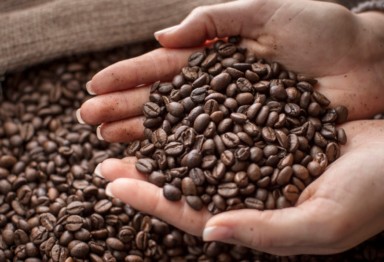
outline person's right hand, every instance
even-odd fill
[[[99,137],[111,142],[126,142],[143,137],[142,116],[142,108],[149,96],[149,85],[157,80],[168,81],[186,65],[188,56],[206,40],[234,35],[240,35],[243,39],[242,44],[259,57],[279,62],[288,69],[318,79],[318,90],[326,95],[331,100],[333,105],[345,105],[349,110],[349,120],[365,118],[384,111],[384,98],[383,94],[384,82],[384,53],[382,36],[384,32],[380,26],[384,24],[384,15],[373,12],[357,15],[338,5],[325,2],[301,0],[247,0],[197,8],[179,25],[170,29],[156,33],[156,37],[164,47],[153,51],[139,57],[119,62],[106,68],[94,76],[87,86],[88,91],[96,96],[84,103],[77,114],[81,121],[95,125],[103,124],[98,130]]]

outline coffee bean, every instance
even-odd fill
[[[143,159],[139,159],[136,163],[135,166],[139,171],[143,173],[148,174],[152,172],[154,168],[154,161],[150,160],[152,159],[145,158],[141,158]]]
[[[188,195],[190,196],[186,196],[186,201],[190,207],[197,211],[200,211],[204,206],[202,201],[200,197],[196,196],[194,196]]]
[[[165,198],[171,201],[177,201],[181,199],[182,194],[180,190],[176,187],[170,184],[165,184],[163,188],[163,194]]]
[[[183,166],[187,166],[188,168],[192,168],[200,166],[202,159],[201,153],[197,150],[192,150],[182,158],[181,162]]]
[[[204,131],[207,127],[209,125],[210,119],[209,115],[205,113],[201,114],[195,119],[193,126],[194,130],[199,133],[203,133]]]
[[[285,100],[287,97],[287,93],[283,85],[282,84],[280,85],[274,85],[270,87],[270,93],[271,97],[277,100]]]
[[[108,248],[115,250],[123,251],[125,248],[124,243],[120,240],[117,238],[116,238],[111,237],[106,239],[106,244]]]
[[[196,195],[197,193],[197,191],[195,183],[194,183],[192,178],[188,177],[186,177],[182,179],[181,186],[182,191],[183,195],[187,196],[190,195]]]
[[[264,210],[264,205],[263,201],[260,200],[256,198],[249,197],[244,200],[244,202],[246,207],[248,208],[260,210]]]
[[[83,225],[84,222],[82,217],[77,215],[70,215],[66,220],[65,228],[69,231],[71,231],[71,232],[79,230]],[[95,205],[95,210],[97,210],[96,207]]]
[[[58,262],[66,261],[66,258],[67,260],[69,254],[68,249],[57,244],[52,247],[50,255],[53,261]]]
[[[223,197],[228,198],[233,197],[237,195],[239,191],[239,189],[235,183],[223,183],[225,184],[220,184],[218,187],[218,194],[222,196]]]
[[[337,140],[341,145],[345,145],[347,142],[347,137],[345,132],[343,128],[338,128],[337,131]]]
[[[190,95],[190,99],[191,98],[193,102],[198,103],[200,103],[204,101],[207,95],[207,87],[209,86],[202,86],[204,87],[200,87],[193,89]]]
[[[223,56],[224,57],[228,57],[232,55],[236,52],[236,46],[234,44],[230,43],[224,43],[220,45],[217,50],[219,55]]]
[[[144,103],[143,112],[146,117],[158,117],[160,115],[161,111],[160,106],[153,102],[147,102],[145,105]]]
[[[347,121],[348,117],[348,109],[344,106],[337,106],[333,109],[335,109],[337,116],[337,123],[340,124],[345,123]]]
[[[188,59],[188,64],[190,67],[197,66],[198,66],[204,61],[205,57],[204,53],[202,52],[196,52],[192,54]]]
[[[295,203],[299,197],[299,190],[296,186],[292,184],[287,184],[283,189],[283,194],[286,199],[292,203]]]
[[[210,53],[204,60],[201,65],[203,68],[207,68],[212,66],[215,65],[218,59],[218,53],[214,52],[212,53]]]
[[[213,78],[210,83],[211,88],[216,91],[220,92],[224,90],[227,87],[231,80],[231,76],[227,73],[222,73],[214,77]]]
[[[140,231],[136,236],[135,240],[136,246],[139,250],[145,250],[147,248],[148,244],[148,233],[144,231]]]
[[[75,240],[75,241],[70,242],[68,246],[70,255],[76,258],[87,258],[90,250],[88,245],[86,243],[79,241]]]

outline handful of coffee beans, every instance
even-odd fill
[[[284,69],[277,62],[269,63],[252,55],[247,54],[246,49],[237,46],[238,37],[230,37],[227,42],[220,40],[216,41],[211,48],[193,54],[189,57],[188,64],[171,82],[157,82],[152,85],[149,100],[144,106],[143,112],[146,118],[144,122],[146,140],[132,142],[128,148],[128,154],[137,156],[136,168],[141,172],[147,174],[150,182],[163,188],[164,198],[173,201],[178,201],[184,196],[187,203],[195,210],[201,210],[205,205],[212,214],[246,207],[260,210],[281,208],[293,206],[304,189],[326,170],[327,166],[338,158],[340,154],[339,144],[346,144],[346,136],[344,130],[335,125],[346,121],[348,112],[345,106],[329,107],[330,101],[315,89],[316,80]]]

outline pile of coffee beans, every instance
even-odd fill
[[[251,208],[260,210],[282,208],[294,205],[303,189],[324,172],[328,165],[337,159],[340,154],[339,144],[346,144],[346,136],[344,130],[334,126],[347,120],[348,111],[345,106],[329,107],[330,101],[315,89],[316,80],[285,70],[277,63],[270,64],[247,53],[246,50],[236,45],[238,38],[233,37],[227,42],[219,40],[212,47],[193,54],[189,57],[188,64],[171,82],[157,82],[152,86],[149,101],[144,106],[143,112],[146,118],[144,122],[146,139],[132,143],[128,151],[139,159],[135,167],[143,173],[148,174],[149,181],[163,188],[163,194],[168,200],[177,201],[183,196],[193,209],[200,210],[206,205],[209,211],[215,214],[224,211],[243,208]]]
[[[384,257],[382,246],[384,235],[378,235],[346,253],[329,256],[301,256],[279,257],[251,250],[243,247],[213,242],[203,242],[201,238],[189,235],[154,217],[138,212],[120,201],[106,196],[105,189],[107,181],[92,174],[97,164],[110,157],[124,157],[125,144],[109,144],[98,140],[93,127],[78,124],[74,114],[76,110],[87,97],[84,85],[96,72],[117,61],[139,55],[154,48],[154,43],[146,43],[101,53],[69,58],[38,66],[6,77],[5,81],[0,82],[0,255],[0,261],[25,261],[29,262],[52,261],[71,262],[76,261],[108,262],[121,261],[245,261],[381,261]]]

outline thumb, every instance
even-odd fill
[[[168,28],[162,30],[155,33],[155,38],[165,47],[171,48],[190,47],[197,46],[204,43],[207,40],[211,40],[217,37],[223,37],[239,35],[251,38],[256,37],[257,27],[262,26],[263,20],[268,18],[269,14],[273,13],[274,8],[266,8],[265,5],[274,5],[268,2],[277,2],[279,1],[262,1],[236,1],[227,3],[208,6],[202,6],[193,10],[181,24]],[[261,10],[264,10],[262,15],[258,14]]]
[[[217,241],[246,246],[256,250],[281,255],[291,255],[299,252],[303,252],[303,246],[305,246],[305,252],[320,252],[315,247],[313,236],[321,238],[322,219],[302,207],[306,204],[300,206],[276,210],[260,211],[247,209],[225,212],[214,216],[207,221],[203,233],[203,241]]]

